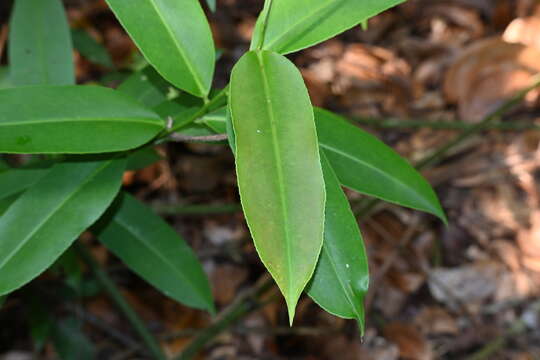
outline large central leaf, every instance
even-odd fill
[[[215,52],[210,28],[203,11],[198,0],[107,0],[107,2],[124,27],[147,59],[163,77],[179,88],[199,97],[206,96],[209,92],[214,70]]]
[[[164,122],[156,113],[143,107],[140,103],[117,91],[95,86],[35,86],[0,90],[0,152],[11,153],[95,153],[120,151],[138,147],[155,137],[164,127]]]
[[[373,16],[406,0],[276,0],[266,0],[266,6],[257,23],[251,48],[258,46],[264,33],[263,49],[271,50],[285,54],[303,49],[328,39],[352,27],[357,25]],[[268,10],[267,28],[263,28]]]
[[[55,166],[40,180],[13,203],[0,219],[0,295],[5,294],[25,284],[50,266],[83,231],[101,216],[115,196],[120,186],[125,164],[125,159],[68,163],[62,163]]]
[[[268,51],[252,51],[243,56],[233,70],[230,88],[230,105],[233,124],[236,135],[236,158],[238,181],[243,208],[257,249],[263,262],[276,281],[287,301],[291,323],[299,296],[312,275],[321,249],[323,236],[325,192],[312,109],[307,91],[299,72],[292,63],[282,56]]]

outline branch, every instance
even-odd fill
[[[166,360],[166,357],[162,351],[160,346],[148,330],[138,315],[122,295],[120,291],[104,270],[99,265],[92,255],[84,246],[77,242],[75,244],[75,249],[81,258],[94,273],[97,280],[109,294],[110,297],[131,324],[152,353],[155,359],[162,360]]]
[[[227,134],[220,134],[200,136],[192,136],[186,135],[179,133],[172,133],[169,137],[171,141],[180,142],[211,142],[227,140]]]

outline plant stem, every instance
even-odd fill
[[[261,35],[259,41],[256,48],[258,50],[262,50],[262,46],[263,46],[266,35],[269,17],[272,8],[273,2],[273,0],[266,0],[265,5],[265,9],[262,10],[266,12],[265,13],[263,21]]]
[[[117,306],[124,315],[147,346],[155,359],[162,360],[166,360],[166,358],[155,338],[151,334],[133,308],[129,304],[122,295],[120,291],[104,270],[99,265],[91,253],[82,245],[78,243],[75,243],[75,248],[81,258],[94,273],[96,278],[98,281],[108,293],[111,299]]]
[[[479,123],[467,128],[461,133],[451,140],[437,149],[433,152],[415,164],[416,169],[421,170],[439,163],[444,157],[446,153],[472,136],[487,128],[493,122],[501,118],[506,113],[523,100],[529,92],[540,86],[540,73],[532,78],[531,85],[520,91],[502,104],[496,109],[482,119]],[[365,198],[360,203],[357,211],[355,211],[355,215],[364,217],[369,215],[375,207],[381,200],[374,198]]]
[[[210,100],[203,105],[199,111],[192,115],[190,119],[186,122],[184,122],[180,125],[174,126],[170,129],[166,131],[160,136],[158,140],[169,136],[180,128],[185,126],[193,122],[199,118],[216,109],[216,107],[220,106],[227,97],[228,91],[228,86],[224,88]]]
[[[360,118],[352,118],[352,120],[358,123],[379,128],[388,129],[411,129],[426,128],[436,130],[466,130],[476,125],[460,121],[441,121],[419,120],[404,120],[396,119],[368,118],[362,117]],[[491,123],[485,126],[483,130],[523,131],[521,130],[540,130],[540,125],[534,123],[530,123],[523,121],[518,122],[499,122]]]
[[[200,332],[198,336],[194,339],[175,360],[188,360],[192,358],[219,334],[241,318],[247,314],[257,309],[261,306],[259,300],[267,291],[273,287],[273,280],[267,276],[260,280],[256,286],[238,297],[234,303],[220,313],[213,324]]]
[[[215,214],[234,213],[242,210],[241,204],[236,204],[202,205],[156,205],[152,208],[158,213],[165,215],[208,215]]]

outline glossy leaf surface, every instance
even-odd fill
[[[233,70],[230,87],[230,108],[236,139],[236,160],[238,181],[242,204],[257,250],[263,262],[277,283],[287,302],[291,323],[299,296],[313,274],[321,248],[323,235],[325,191],[311,104],[300,73],[292,63],[283,56],[266,51],[256,52],[252,51],[243,56]]]
[[[446,219],[437,197],[429,183],[424,179],[422,175],[392,149],[376,138],[338,116],[322,109],[315,109],[315,116],[320,146],[324,151],[341,183],[345,186],[357,191],[394,203],[433,214],[445,221]]]
[[[125,159],[111,160],[61,163],[55,166],[39,181],[16,200],[0,218],[0,295],[8,293],[27,283],[51,265],[85,229],[98,219],[113,200],[120,186],[125,164]]]
[[[164,78],[179,88],[199,97],[208,95],[214,71],[215,51],[210,28],[204,13],[198,0],[106,0],[119,20],[146,58]]]
[[[259,17],[252,42],[252,49],[256,48],[261,42],[262,33],[265,33],[262,48],[284,54],[300,50],[314,45],[337,35],[344,31],[353,27],[385,10],[405,1],[405,0],[274,0],[266,0],[265,8]],[[263,24],[269,10],[267,28],[263,30]]]
[[[17,194],[27,189],[33,185],[46,175],[49,169],[12,169],[8,171],[0,172],[0,199],[4,199]]]
[[[333,170],[323,152],[321,157],[326,189],[326,200],[324,242],[318,264],[312,279],[307,289],[309,296],[326,311],[343,318],[356,319],[363,330],[364,324],[364,312],[363,299],[367,292],[369,283],[369,276],[368,261],[362,237],[358,228],[357,222],[352,212],[348,201]]]
[[[9,45],[10,83],[17,86],[28,85],[70,85],[75,83],[74,68],[70,32],[62,2],[58,0],[16,0],[10,24]]]
[[[123,193],[118,202],[112,209],[111,219],[99,232],[99,239],[115,254],[119,257],[134,271],[150,283],[172,298],[187,305],[198,308],[213,311],[212,297],[208,280],[201,266],[192,250],[180,236],[170,226],[151,210],[127,193]]]
[[[0,90],[0,152],[9,153],[95,153],[127,150],[141,145],[149,141],[164,128],[164,122],[152,111],[145,108],[136,101],[121,93],[107,88],[92,86],[64,86],[46,87],[37,86]],[[33,106],[27,105],[30,98]]]

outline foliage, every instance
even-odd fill
[[[357,319],[363,329],[363,300],[369,284],[367,257],[360,232],[341,186],[398,204],[431,213],[445,220],[444,213],[431,187],[408,163],[380,141],[333,113],[313,108],[300,73],[283,54],[309,47],[336,35],[403,1],[311,0],[267,0],[256,26],[251,49],[236,63],[228,88],[211,90],[215,61],[215,51],[209,26],[199,0],[106,0],[110,7],[151,66],[134,73],[116,90],[95,86],[74,85],[74,72],[71,57],[71,35],[77,48],[93,49],[100,46],[78,30],[71,33],[58,0],[16,0],[11,23],[7,85],[0,92],[0,153],[41,154],[45,160],[37,167],[0,169],[0,209],[6,209],[0,219],[0,296],[22,287],[54,263],[82,232],[89,230],[134,271],[165,294],[189,306],[214,311],[209,284],[193,252],[171,227],[131,195],[119,191],[123,170],[141,167],[159,159],[151,146],[171,140],[174,133],[211,135],[227,133],[235,158],[241,202],[258,254],[286,298],[292,325],[298,299],[304,290],[325,310],[340,317]],[[110,59],[100,51],[94,61],[110,66]],[[58,324],[55,334],[69,331],[73,323]],[[45,23],[54,25],[46,31],[34,29]],[[62,347],[81,341],[76,335]]]

